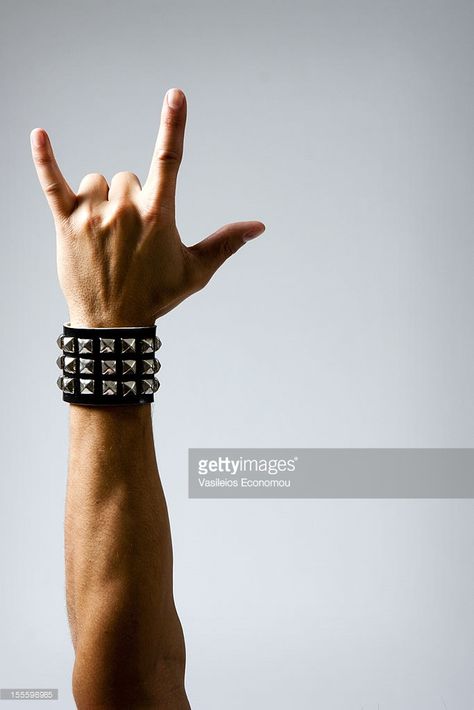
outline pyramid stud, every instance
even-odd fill
[[[161,364],[155,357],[154,362],[154,371],[155,373],[159,371],[161,368]]]
[[[63,391],[69,393],[74,394],[75,384],[74,379],[72,378],[64,377],[63,380]]]
[[[92,353],[93,351],[93,343],[92,339],[82,338],[78,338],[78,352],[81,353]]]
[[[116,361],[114,360],[103,360],[102,363],[102,374],[107,375],[112,375],[116,374]]]
[[[154,361],[150,359],[144,359],[142,362],[142,373],[147,375],[150,374],[154,373]]]
[[[105,395],[116,395],[117,393],[117,382],[115,381],[110,381],[104,380],[102,383],[102,393]]]
[[[67,373],[75,373],[76,371],[76,359],[73,357],[64,356],[64,372]]]
[[[133,373],[136,373],[136,360],[124,360],[122,363],[122,374],[125,375]]]
[[[159,389],[160,385],[160,383],[155,377],[153,380],[153,392],[155,392]]]
[[[56,342],[59,348],[62,349],[63,347],[63,334],[60,334],[57,338]]]
[[[136,345],[135,338],[122,338],[121,341],[121,352],[124,353],[130,353],[135,352]]]
[[[100,352],[102,353],[113,352],[114,350],[114,340],[112,337],[111,339],[107,338],[100,338]]]
[[[72,335],[71,337],[67,336],[63,336],[62,343],[62,347],[65,353],[66,352],[70,352],[70,353],[74,352],[74,338]]]
[[[122,384],[123,394],[124,396],[131,395],[136,395],[137,391],[136,381],[124,381]]]
[[[63,377],[62,375],[58,377],[56,382],[58,387],[62,390],[63,390]]]
[[[90,379],[81,379],[80,382],[80,393],[83,394],[94,394],[94,380]]]
[[[157,337],[155,335],[154,342],[154,349],[155,351],[159,349],[160,348],[162,344],[161,340]]]
[[[94,361],[91,359],[84,359],[80,358],[79,361],[79,371],[82,373],[88,374],[92,374],[94,370]]]
[[[144,379],[143,381],[142,379],[142,393],[145,394],[153,394],[154,391],[153,386],[153,380]]]
[[[63,368],[64,364],[64,357],[63,355],[59,355],[56,361],[57,366],[61,368]]]
[[[141,340],[141,349],[142,353],[150,353],[154,352],[154,338],[145,338]]]

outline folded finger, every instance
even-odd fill
[[[92,204],[100,204],[108,199],[108,193],[109,189],[107,181],[103,175],[96,173],[92,173],[85,176],[81,181],[77,194],[80,202],[88,202]]]
[[[109,200],[114,200],[133,197],[141,192],[141,185],[139,179],[134,173],[125,171],[115,174],[111,181],[109,193]]]

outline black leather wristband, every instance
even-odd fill
[[[162,344],[156,336],[156,326],[140,327],[94,328],[76,328],[64,323],[62,334],[58,337],[57,342],[62,351],[56,362],[63,372],[56,382],[63,393],[63,400],[70,403],[93,405],[121,405],[150,403],[154,401],[154,394],[160,385],[155,376],[161,365],[155,357],[155,352]]]

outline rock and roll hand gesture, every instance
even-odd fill
[[[182,243],[175,221],[175,194],[178,171],[182,157],[187,108],[185,94],[180,89],[171,89],[166,94],[163,104],[159,131],[147,179],[142,188],[138,178],[131,172],[120,172],[113,177],[110,186],[101,174],[90,174],[83,178],[76,195],[68,184],[56,162],[48,135],[43,129],[37,128],[31,132],[32,154],[39,180],[53,214],[57,238],[57,261],[59,281],[67,301],[71,325],[90,327],[135,326],[153,324],[157,318],[172,309],[188,296],[204,287],[218,268],[248,240],[261,234],[266,227],[259,221],[238,222],[226,225],[195,245],[188,247]]]

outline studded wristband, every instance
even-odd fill
[[[63,372],[56,381],[63,394],[63,400],[70,403],[94,405],[108,405],[143,404],[153,402],[159,383],[155,376],[161,365],[155,357],[155,352],[162,344],[156,336],[156,326],[140,327],[95,328],[76,328],[66,324],[56,342],[62,351],[56,362]]]

